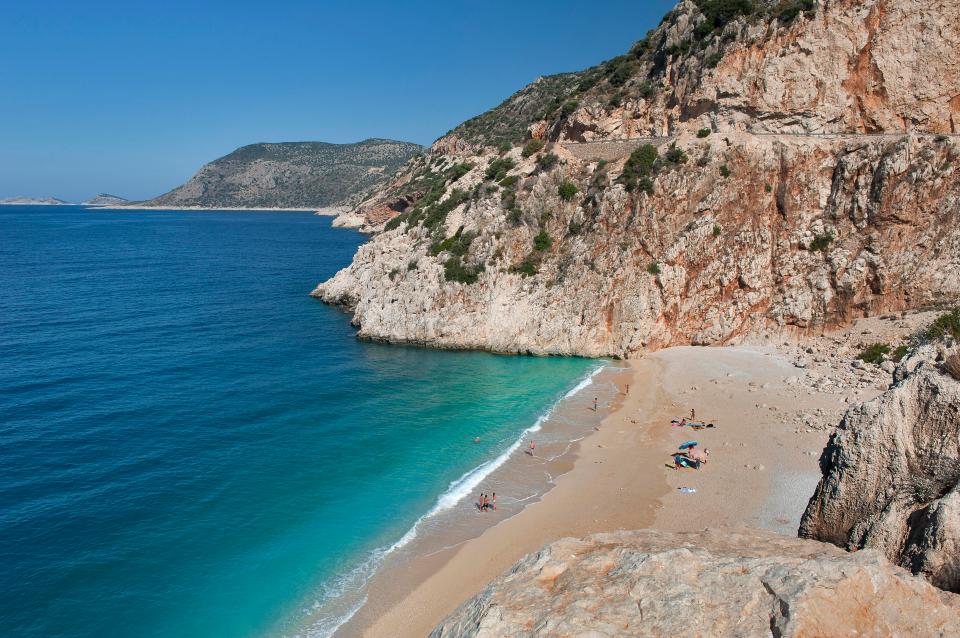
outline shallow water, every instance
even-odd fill
[[[385,346],[356,341],[347,316],[306,296],[310,289],[348,263],[363,236],[330,227],[329,219],[302,213],[215,213],[147,211],[98,211],[72,207],[0,207],[0,534],[0,636],[254,636],[297,632],[309,610],[340,586],[356,586],[377,549],[393,546],[447,493],[463,493],[459,478],[506,451],[524,430],[598,364],[587,360],[514,357]]]

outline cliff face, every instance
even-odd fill
[[[866,547],[879,549],[892,561],[927,577],[936,586],[960,593],[960,399],[960,381],[952,374],[949,361],[956,361],[960,347],[948,348],[930,345],[922,348],[896,368],[894,386],[875,400],[849,409],[821,457],[822,478],[801,522],[800,534],[852,549]]]
[[[670,534],[646,531],[595,535],[582,540],[563,539],[524,559],[455,611],[432,632],[431,638],[578,635],[606,636],[732,635],[745,637],[856,636],[949,636],[960,630],[960,597],[942,592],[889,563],[877,552],[868,550],[849,555],[829,545],[746,530],[741,532],[705,532],[698,534]]]
[[[627,54],[586,71],[538,80],[493,110],[459,126],[360,206],[357,221],[380,234],[359,250],[351,266],[317,288],[314,295],[349,308],[363,338],[511,352],[627,356],[639,350],[677,344],[714,344],[772,328],[814,332],[857,316],[960,298],[960,139],[953,137],[960,122],[960,6],[934,0],[842,0],[825,3],[761,3],[749,15],[717,15],[711,3],[683,2]]]
[[[317,208],[353,202],[370,189],[381,184],[408,160],[422,150],[419,145],[389,140],[372,139],[354,144],[332,144],[316,142],[250,144],[205,165],[189,181],[166,194],[142,204],[148,206],[177,206],[216,207]]]

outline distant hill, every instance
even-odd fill
[[[108,206],[127,204],[130,201],[125,198],[104,193],[100,193],[88,200],[82,202],[83,205],[88,206]]]
[[[381,184],[411,158],[423,150],[418,144],[382,139],[369,139],[354,144],[335,144],[319,142],[261,143],[244,146],[223,157],[204,165],[188,182],[157,198],[141,203],[152,207],[175,206],[223,208],[235,207],[300,208],[320,208],[358,201],[361,195]]]
[[[20,197],[4,198],[0,200],[0,205],[70,205],[70,202],[51,197],[42,198]]]

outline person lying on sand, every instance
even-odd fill
[[[681,467],[685,467],[699,470],[701,462],[689,458],[685,454],[679,454],[674,454],[674,469],[680,469]]]
[[[691,459],[700,463],[707,463],[710,452],[709,449],[699,450],[692,446],[687,452],[687,457]]]

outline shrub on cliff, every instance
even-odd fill
[[[472,267],[468,267],[463,264],[461,256],[452,256],[444,263],[444,277],[446,281],[451,281],[466,284],[474,284],[478,279],[480,274],[485,269],[482,264]]]
[[[714,29],[719,29],[740,16],[748,16],[754,13],[756,9],[754,3],[750,0],[694,0],[700,10],[706,18],[708,24],[712,25]]]
[[[538,159],[537,164],[540,169],[544,171],[547,171],[551,169],[557,164],[559,160],[558,156],[552,153],[548,153],[543,155]]]
[[[644,144],[632,152],[626,162],[620,178],[629,191],[637,190],[641,183],[642,178],[646,180],[642,185],[650,188],[640,188],[652,193],[652,182],[651,177],[659,154],[652,144]]]
[[[545,229],[542,229],[535,237],[533,242],[534,248],[536,251],[540,252],[548,250],[552,244],[551,238]]]
[[[577,187],[574,183],[565,180],[558,185],[558,194],[563,201],[570,201],[575,196],[578,191]]]
[[[812,252],[822,252],[827,250],[834,239],[833,233],[827,233],[821,234],[816,236],[809,246],[809,250]]]
[[[651,262],[647,268],[647,272],[651,275],[655,276],[660,275],[662,271],[659,263],[655,262]]]
[[[950,311],[941,315],[936,319],[926,328],[913,335],[912,341],[916,344],[923,344],[941,340],[947,337],[950,337],[956,340],[960,340],[960,306]]]
[[[699,129],[697,133],[697,137],[702,139],[708,137],[711,133],[711,129],[707,128],[701,128],[703,129]]]
[[[512,158],[507,157],[505,158],[498,158],[491,161],[485,173],[485,178],[489,180],[500,181],[506,177],[508,172],[515,167],[515,163]]]
[[[874,343],[863,350],[858,356],[859,359],[865,363],[878,364],[882,363],[885,355],[888,355],[891,351],[891,347],[885,343]]]
[[[525,145],[521,153],[524,158],[528,158],[537,153],[544,148],[545,142],[539,139],[530,139]]]
[[[537,261],[533,255],[528,255],[523,261],[511,267],[509,272],[520,274],[524,276],[532,276],[538,273]]]

